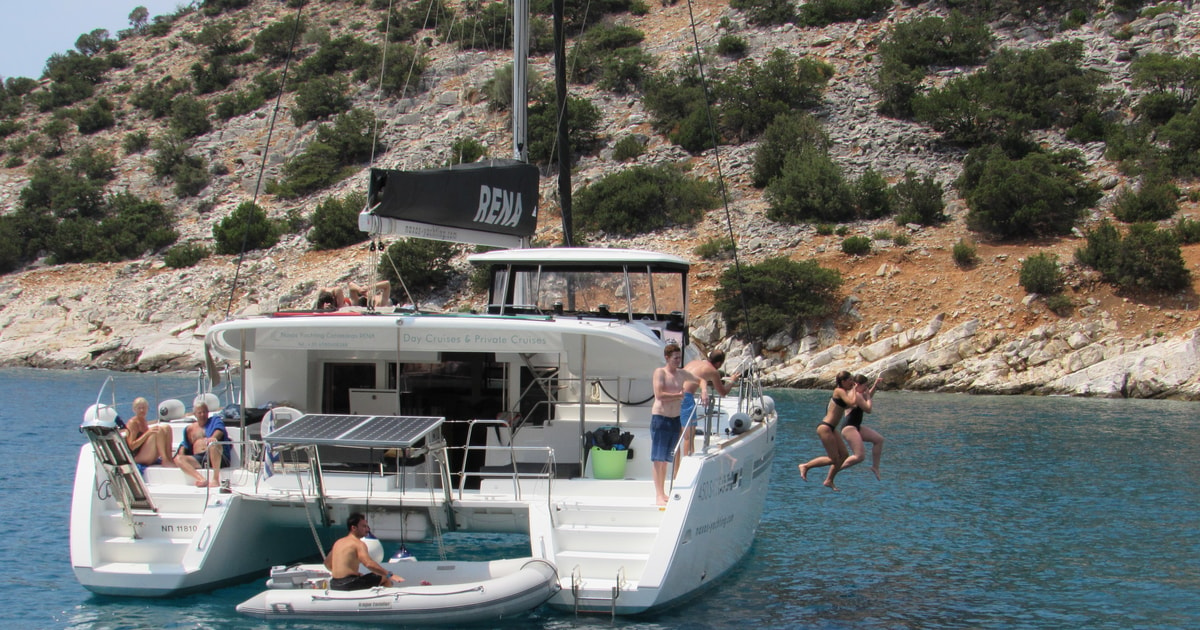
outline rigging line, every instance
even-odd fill
[[[380,73],[376,96],[376,103],[382,100],[383,86],[385,77],[387,54],[389,48],[390,38],[390,29],[392,21],[393,2],[389,0],[389,4],[385,24],[385,30],[381,50]],[[378,117],[373,117],[372,130],[372,140],[369,164],[373,166],[375,163],[377,143],[380,125]],[[380,109],[377,105],[376,110]]]
[[[587,20],[590,12],[591,0],[588,0],[584,6],[578,35],[572,51],[576,50],[580,47],[584,33],[587,27]],[[566,74],[568,77],[573,76],[575,68],[580,62],[578,54],[574,54],[565,60],[567,67]],[[556,113],[557,118],[555,122],[561,122],[563,116],[567,114],[567,107],[560,107]],[[558,139],[556,134],[551,145],[550,157],[554,155],[557,149]]]
[[[413,299],[404,281],[402,276],[390,255],[390,252],[385,252],[384,257],[389,263],[396,274],[399,283],[410,303],[414,309],[418,309],[418,304]]]
[[[304,5],[300,4],[297,8],[296,17],[288,54],[281,76],[277,95],[270,122],[254,191],[251,202],[252,206],[256,206],[257,198],[261,189],[274,128],[277,120],[285,85],[301,27],[302,10]],[[240,272],[245,256],[249,232],[248,226],[244,225],[242,242],[235,268],[235,272],[224,317],[229,318],[240,277]]]
[[[721,164],[720,141],[713,115],[712,100],[710,89],[704,68],[693,9],[693,0],[687,0],[690,26],[693,38],[694,50],[700,82],[705,97],[704,102],[708,126],[713,143],[713,152],[717,175],[718,187],[721,193],[727,231],[732,246],[735,274],[739,288],[744,285],[736,239],[735,239],[728,193]],[[744,292],[739,290],[738,295],[743,317],[748,328],[750,324],[749,312]],[[758,349],[756,342],[751,342],[755,355]]]

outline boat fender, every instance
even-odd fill
[[[177,399],[168,399],[159,404],[158,411],[160,421],[169,421],[183,418],[186,411],[183,402]]]
[[[216,414],[221,412],[222,408],[219,397],[212,393],[208,392],[196,396],[193,402],[193,409],[197,403],[205,403],[211,414]]]
[[[729,430],[732,435],[737,435],[749,430],[752,422],[750,416],[744,412],[738,412],[729,418]]]
[[[124,426],[124,424],[112,405],[94,404],[88,407],[85,411],[81,427],[99,427],[113,429]]]
[[[775,406],[773,398],[769,396],[762,396],[759,400],[751,405],[750,410],[750,415],[753,420],[757,422],[763,421],[766,417],[774,413]]]

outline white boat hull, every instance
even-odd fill
[[[475,623],[509,617],[527,612],[541,605],[559,590],[556,568],[546,562],[529,557],[488,562],[403,562],[383,565],[406,580],[397,586],[356,591],[337,591],[324,588],[269,588],[237,606],[239,613],[270,620],[301,620],[436,625]],[[302,565],[300,569],[328,576],[320,565]],[[307,585],[325,585],[328,580],[314,576]]]

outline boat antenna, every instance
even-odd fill
[[[698,39],[693,0],[687,0],[690,25],[693,38],[695,58],[700,81],[704,94],[705,111],[713,147],[713,153],[717,174],[717,182],[721,195],[727,233],[732,249],[735,275],[739,287],[744,286],[744,282],[732,220],[728,191],[726,186],[722,168],[719,137],[713,115],[710,87],[704,72],[704,63]],[[739,301],[746,326],[750,325],[748,306],[743,291],[738,291]],[[747,335],[751,340],[751,348],[754,356],[758,355],[758,343],[753,335]]]
[[[296,15],[288,53],[282,73],[275,102],[270,121],[264,148],[261,155],[259,170],[251,202],[255,206],[261,189],[274,128],[277,120],[291,62],[294,56],[295,49],[301,27],[302,12],[304,3],[298,3]],[[243,226],[243,236],[225,314],[225,319],[229,317],[240,279],[240,270],[244,260],[250,231],[247,226]]]

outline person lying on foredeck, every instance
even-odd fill
[[[353,282],[349,282],[350,304],[362,307],[377,307],[391,306],[390,290],[391,291],[390,281],[382,280],[375,283],[370,288],[359,285]]]
[[[343,289],[339,286],[321,287],[318,295],[317,300],[313,310],[318,311],[334,311],[350,304],[346,298]]]

